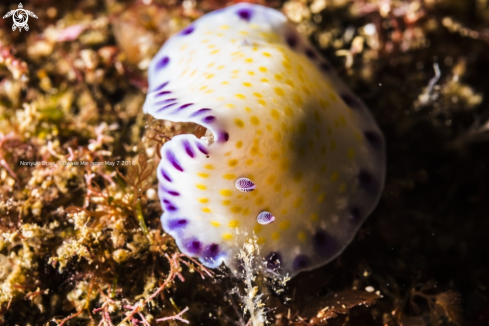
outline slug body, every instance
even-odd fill
[[[278,11],[257,5],[239,4],[203,16],[167,41],[152,61],[149,70],[149,90],[143,110],[156,118],[180,122],[193,122],[207,128],[207,134],[200,139],[190,134],[176,136],[161,149],[162,159],[158,167],[159,195],[164,211],[162,217],[163,229],[174,237],[182,252],[199,258],[202,263],[213,269],[223,263],[235,267],[235,255],[241,246],[236,241],[236,228],[255,233],[272,268],[279,262],[280,268],[291,275],[323,265],[341,253],[378,202],[383,187],[385,170],[384,137],[367,109],[336,76],[329,65]]]

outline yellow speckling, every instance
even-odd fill
[[[339,173],[336,171],[332,173],[330,177],[330,180],[333,182],[335,182],[338,178],[339,177]]]
[[[226,174],[222,175],[222,177],[228,180],[232,180],[236,178],[236,175],[232,174]]]
[[[242,141],[238,141],[237,143],[236,141],[236,146],[237,148],[241,148],[243,144]]]
[[[209,176],[209,174],[207,173],[197,173],[198,176],[202,178],[208,178]]]
[[[223,196],[227,196],[225,197],[231,196],[233,192],[231,191],[233,190],[226,189],[222,189],[218,192]]]
[[[202,208],[202,211],[205,213],[211,213],[211,209],[206,207],[207,208]]]
[[[280,192],[282,187],[283,186],[279,183],[277,183],[274,187],[274,191],[276,192]]]
[[[263,52],[262,54],[266,57],[271,57],[271,54],[267,52]]]
[[[272,117],[275,119],[279,119],[280,116],[278,111],[274,109],[272,109],[271,112]]]
[[[265,180],[268,185],[270,185],[274,184],[276,180],[276,176],[275,175],[271,175]]]
[[[266,105],[266,101],[265,101],[261,99],[260,100],[259,98],[258,103],[264,106]]]
[[[331,150],[335,150],[336,146],[336,144],[335,140],[331,140]]]
[[[267,239],[263,237],[259,237],[257,241],[258,244],[261,245],[265,244],[266,240]]]
[[[271,235],[272,240],[278,240],[280,237],[280,233],[278,232],[273,232]]]
[[[272,129],[272,125],[271,124],[267,124],[266,127],[268,131],[271,131]]]
[[[247,87],[251,87],[253,85],[251,83],[247,82],[243,82],[243,85]]]
[[[300,172],[299,172],[295,174],[294,177],[294,181],[297,183],[301,181],[303,177],[303,174]]]
[[[229,223],[229,227],[234,228],[238,227],[240,223],[239,222],[238,220],[231,220]]]
[[[254,93],[253,94],[253,95],[259,98],[262,98],[264,96],[261,94],[256,92]]]
[[[294,88],[295,85],[294,84],[290,79],[287,79],[285,82],[285,83],[293,88]]]
[[[262,66],[263,67],[259,67],[259,70],[262,72],[267,72],[268,71],[267,68]]]
[[[280,222],[279,226],[282,230],[286,230],[290,227],[291,223],[289,220],[285,220],[281,222]]]
[[[319,214],[315,213],[312,213],[310,217],[310,220],[314,222],[317,221],[318,221],[319,217]]]
[[[229,160],[228,163],[229,166],[233,167],[237,166],[238,162],[238,160],[236,159],[231,159],[233,160]]]
[[[250,122],[254,125],[259,125],[260,123],[260,121],[258,117],[254,116],[253,115],[250,119]]]
[[[200,203],[204,203],[204,204],[209,202],[209,199],[204,197],[203,198],[199,198],[198,200]]]
[[[288,170],[290,166],[290,164],[289,160],[285,159],[283,159],[280,163],[280,169],[283,170]]]
[[[234,105],[229,103],[229,104],[224,105],[228,108],[234,108],[235,106]]]
[[[337,96],[333,93],[330,93],[328,94],[330,98],[332,101],[336,101],[337,100]]]
[[[312,192],[316,192],[319,191],[320,187],[320,184],[315,184],[312,189],[314,191]]]
[[[249,63],[253,62],[253,59],[252,58],[248,58],[244,60],[245,62]]]
[[[252,112],[251,108],[247,107],[245,107],[246,112],[251,113]]]
[[[291,116],[293,115],[293,111],[291,107],[287,106],[285,107],[284,108],[284,112],[287,116]]]
[[[280,157],[279,152],[275,151],[272,151],[270,155],[270,159],[273,161],[279,159]]]
[[[303,202],[303,199],[300,197],[298,197],[293,203],[293,207],[296,208],[300,208],[298,207],[302,206]]]
[[[222,235],[222,239],[226,241],[229,241],[233,239],[233,235],[229,233],[225,233]]]
[[[251,159],[249,159],[245,161],[245,164],[248,166],[252,165],[254,161]]]
[[[345,116],[340,115],[339,118],[340,122],[342,125],[346,125],[346,121],[344,117]]]
[[[220,70],[224,68],[226,66],[222,65],[220,66],[218,66],[217,69]]]
[[[246,97],[242,94],[235,94],[235,97],[241,99],[245,99]]]
[[[318,197],[318,202],[321,203],[323,202],[326,197],[326,193],[321,193]]]
[[[220,29],[226,30],[229,29],[229,26],[227,25],[222,25],[221,24]]]
[[[244,209],[242,214],[245,216],[249,215],[250,211],[248,208],[246,208]],[[245,199],[248,199],[247,195],[246,197],[245,195]]]
[[[210,224],[215,227],[219,227],[221,224],[219,222],[215,221],[211,221]]]
[[[210,79],[216,76],[213,74],[209,74],[206,78],[206,79]]]
[[[206,190],[207,188],[205,185],[201,184],[196,184],[196,187],[201,190]]]
[[[253,76],[255,73],[252,71],[248,71],[248,74]]]
[[[353,160],[355,157],[355,153],[354,149],[350,148],[351,149],[348,149],[347,155],[349,159]]]
[[[302,231],[298,233],[297,238],[301,241],[303,242],[306,241],[307,237],[306,233]]]
[[[244,122],[240,119],[235,119],[235,121],[234,121],[236,125],[237,126],[241,128],[244,127]]]
[[[339,192],[340,194],[346,192],[347,188],[346,183],[343,182],[343,184],[342,182],[338,190],[338,194]]]
[[[285,61],[283,61],[283,66],[287,69],[288,69],[292,68],[291,64],[289,62]]]
[[[303,101],[301,97],[297,94],[294,94],[293,99],[294,103],[298,106],[302,106],[303,105]]]
[[[234,213],[240,213],[242,211],[242,207],[238,206],[234,206],[230,208],[231,212]]]
[[[261,232],[263,227],[261,224],[258,224],[254,226],[253,230],[255,234],[257,234]]]
[[[227,206],[231,204],[231,201],[229,200],[223,200],[222,203],[222,205]]]
[[[246,31],[240,31],[239,34],[244,35],[248,35],[248,32]]]
[[[264,198],[262,196],[258,197],[255,201],[256,205],[262,205],[264,202]]]
[[[283,89],[279,87],[275,87],[274,90],[275,93],[280,96],[284,96],[285,94],[284,90]]]
[[[263,78],[259,81],[266,83],[267,83],[270,81],[268,80],[269,79]]]
[[[214,166],[210,164],[208,164],[203,167],[210,170],[212,170],[214,169]]]
[[[283,76],[280,74],[276,74],[274,75],[275,79],[279,81],[283,79]]]
[[[290,196],[291,194],[292,193],[288,190],[286,191],[285,191],[283,196],[286,198]]]

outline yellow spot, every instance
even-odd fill
[[[229,159],[228,164],[229,166],[233,167],[237,166],[238,162],[238,160],[234,159],[230,160]]]
[[[264,106],[266,105],[266,101],[265,101],[261,99],[260,100],[259,98],[258,103]]]
[[[268,83],[269,80],[265,78],[263,78],[259,81],[266,83]]]
[[[300,241],[304,242],[307,238],[307,236],[305,232],[301,231],[302,232],[299,232],[297,237]]]
[[[235,94],[235,98],[236,97],[240,99],[245,99],[246,97],[242,94]]]
[[[263,97],[262,94],[256,92],[254,93],[253,94],[253,95],[259,98],[262,98]]]
[[[286,69],[290,69],[291,68],[291,64],[289,62],[285,61],[283,61],[283,65]]]
[[[211,212],[210,208],[202,208],[202,211],[206,213],[211,213]]]
[[[293,111],[292,108],[288,107],[287,105],[284,109],[284,111],[287,116],[291,116],[293,115]]]
[[[240,119],[235,119],[235,124],[239,127],[241,128],[244,127],[244,122]]]
[[[255,73],[252,71],[248,71],[248,74],[253,76]]]
[[[280,166],[281,170],[288,170],[290,166],[290,164],[289,160],[285,159],[284,159],[280,162]]]
[[[349,149],[348,150],[347,155],[349,159],[353,160],[355,157],[355,151],[351,148]]]
[[[267,57],[271,57],[271,54],[267,52],[263,52],[262,54]]]
[[[294,201],[293,206],[295,208],[300,208],[298,207],[302,206],[303,202],[303,199],[300,197],[299,197]]]
[[[299,172],[295,174],[294,177],[294,181],[297,183],[301,181],[303,177],[303,174],[300,172]]]
[[[262,226],[261,224],[258,224],[254,226],[253,230],[255,234],[257,234],[261,232],[263,227]]]
[[[310,220],[314,222],[317,221],[318,221],[319,217],[320,216],[316,213],[312,213],[310,217]]]
[[[252,85],[252,84],[248,82],[244,82],[243,85],[247,87],[251,87]]]
[[[222,65],[216,68],[219,70],[220,70],[224,68],[226,66]]]
[[[226,206],[230,205],[231,201],[229,200],[223,200],[222,203],[222,205]]]
[[[230,208],[231,212],[234,213],[240,213],[242,211],[242,207],[238,206],[234,206]]]
[[[197,173],[198,176],[202,178],[208,178],[209,176],[209,174],[207,173]]]
[[[259,70],[262,72],[267,72],[268,71],[267,68],[262,66],[263,67],[259,67]]]
[[[286,230],[290,227],[291,223],[289,220],[285,220],[281,222],[280,222],[279,226],[282,230]]]
[[[272,153],[270,155],[271,160],[275,160],[279,159],[280,156],[278,152],[276,151],[272,151]]]
[[[204,197],[197,200],[201,203],[205,203],[204,204],[209,202],[209,199]]]
[[[238,141],[237,143],[236,141],[236,146],[237,148],[241,148],[243,144],[242,141]]]
[[[278,183],[274,186],[274,190],[275,192],[279,192],[281,191],[281,187],[282,187],[280,183]]]
[[[216,76],[213,74],[209,74],[206,78],[206,79],[210,79]]]
[[[278,232],[274,232],[271,234],[271,238],[274,240],[278,240],[280,237],[280,233]]]
[[[236,178],[236,175],[232,174],[226,174],[222,175],[222,177],[228,180],[232,180]]]
[[[284,192],[284,197],[286,198],[290,196],[291,194],[292,193],[288,190]]]
[[[267,124],[266,127],[269,132],[270,130],[271,132],[272,128],[271,124]]]
[[[219,227],[220,225],[220,223],[216,221],[211,221],[210,224],[215,227]]]
[[[345,192],[347,188],[346,183],[343,182],[343,184],[342,182],[338,190],[338,194],[339,192],[340,194]]]
[[[201,190],[206,190],[207,188],[205,185],[201,184],[196,184],[196,187]]]
[[[240,223],[238,222],[240,221],[235,220],[231,220],[229,223],[229,227],[234,228],[238,227]]]
[[[276,180],[276,176],[275,175],[271,175],[265,180],[268,185],[270,185],[274,184]]]
[[[335,140],[331,140],[331,150],[335,150],[336,144]]]
[[[340,115],[339,118],[340,122],[342,125],[346,125],[346,121],[344,117],[345,116]]]
[[[312,192],[316,192],[319,191],[320,187],[320,184],[315,184],[312,189],[314,191]]]
[[[280,81],[281,79],[282,81],[283,76],[280,74],[275,74],[274,76],[276,80]]]
[[[245,161],[245,163],[248,167],[249,166],[253,164],[253,160],[251,159],[249,159]]]
[[[260,123],[260,121],[258,117],[254,116],[253,115],[250,119],[251,123],[255,125],[259,125]]]
[[[249,107],[245,107],[245,110],[249,113],[253,112],[252,111]]]
[[[227,25],[222,25],[221,24],[220,29],[226,30],[229,29],[229,26]]]
[[[231,191],[233,190],[226,189],[222,189],[218,192],[223,196],[227,196],[225,197],[231,196],[233,192]]]
[[[318,197],[318,202],[321,203],[323,202],[326,196],[326,193],[321,193]]]
[[[210,164],[208,164],[203,167],[210,170],[212,170],[214,169],[214,166]]]
[[[228,108],[233,108],[236,107],[232,104],[226,104],[225,106]]]
[[[249,63],[253,62],[253,59],[251,58],[247,58],[246,60],[245,58],[245,62]]]
[[[255,201],[256,205],[262,205],[264,202],[264,198],[262,196],[258,197]]]
[[[282,209],[281,212],[282,215],[286,215],[287,213],[287,209]]]
[[[294,103],[298,106],[302,106],[303,105],[303,101],[301,97],[297,94],[294,94],[293,99]]]
[[[225,233],[222,235],[222,239],[226,241],[229,241],[233,239],[233,235],[229,233]]]
[[[261,245],[265,244],[266,240],[267,239],[263,237],[259,237],[257,241],[258,244]]]
[[[294,88],[294,83],[289,79],[288,78],[285,82],[285,83],[293,88]]]
[[[330,179],[333,183],[334,182],[338,179],[339,175],[339,173],[337,172],[333,172],[330,177]]]
[[[283,89],[279,87],[275,87],[274,90],[276,94],[280,96],[284,96],[285,94],[285,93]]]
[[[280,116],[278,111],[274,109],[272,109],[271,112],[272,117],[275,119],[279,119],[279,115]]]

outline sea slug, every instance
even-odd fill
[[[213,268],[224,262],[227,266],[235,266],[235,254],[239,248],[236,243],[236,228],[256,234],[271,268],[280,263],[280,268],[291,275],[320,266],[332,260],[349,244],[362,223],[377,204],[383,187],[385,172],[385,147],[383,135],[366,107],[337,77],[329,63],[302,37],[281,12],[261,6],[248,4],[238,4],[205,15],[168,40],[154,58],[149,67],[149,90],[143,111],[159,119],[200,124],[208,130],[201,139],[191,134],[175,136],[161,148],[161,162],[158,167],[159,195],[164,211],[162,217],[163,229],[174,237],[180,250],[186,254],[197,257],[207,266]]]

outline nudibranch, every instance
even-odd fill
[[[161,148],[161,161],[158,167],[159,193],[163,209],[162,222],[164,230],[173,236],[182,253],[198,258],[206,266],[215,268],[224,262],[228,267],[236,266],[235,256],[239,249],[236,228],[256,235],[271,269],[277,266],[291,275],[320,266],[332,260],[349,244],[362,223],[378,202],[383,187],[385,171],[385,147],[383,135],[366,107],[337,77],[331,67],[286,18],[281,12],[261,6],[241,3],[205,15],[168,40],[153,59],[148,70],[149,88],[144,110],[155,118],[181,122],[192,122],[206,128],[206,134],[201,139],[192,134],[176,135]]]

